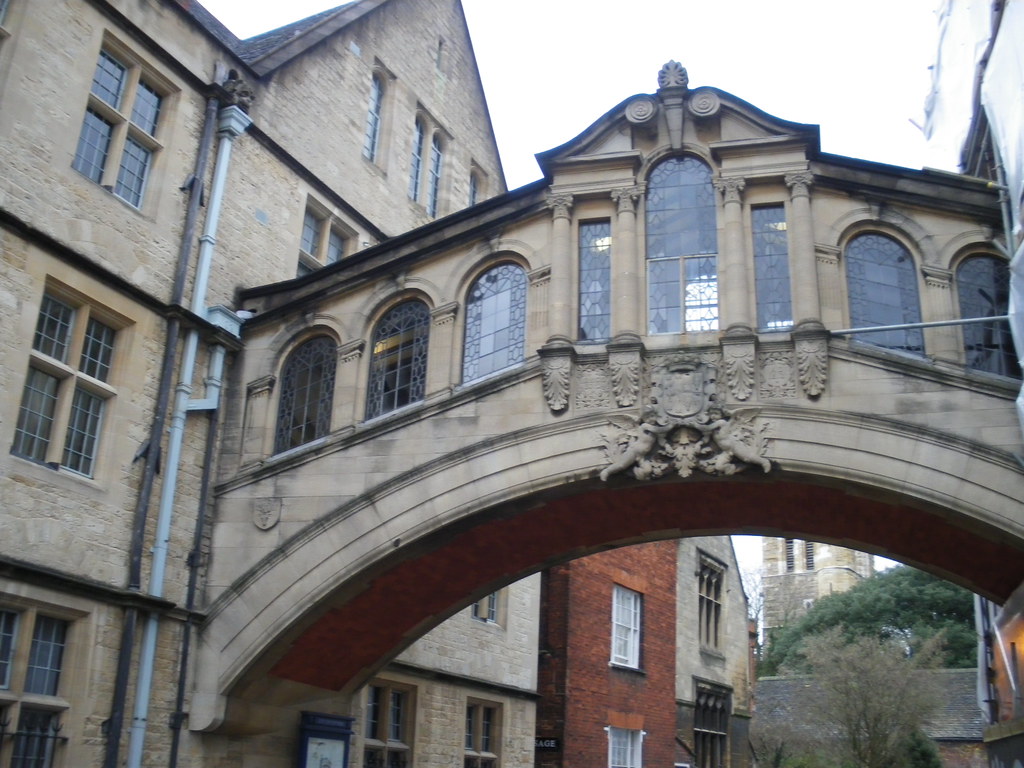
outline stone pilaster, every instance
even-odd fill
[[[616,226],[612,246],[611,267],[612,313],[612,335],[616,338],[624,334],[638,337],[645,325],[642,315],[644,303],[640,298],[644,296],[643,281],[644,270],[638,260],[636,237],[636,205],[645,188],[641,185],[613,190],[611,196],[617,206]]]
[[[786,175],[785,181],[790,190],[791,221],[789,225],[790,271],[793,294],[793,318],[796,326],[821,327],[820,297],[818,292],[817,267],[810,202],[810,187],[813,182],[813,175],[809,170]]]
[[[745,180],[740,177],[726,177],[715,180],[715,187],[723,196],[723,225],[724,235],[718,258],[719,326],[730,335],[748,335],[752,333],[751,311],[750,268],[745,254],[741,194],[745,186]]]
[[[572,309],[573,305],[572,286],[573,261],[571,250],[571,222],[572,194],[549,194],[548,204],[552,211],[552,235],[549,326],[548,341],[570,341],[573,336]]]

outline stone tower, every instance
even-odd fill
[[[861,580],[874,574],[874,559],[870,554],[833,545],[795,539],[765,537],[763,543],[764,629],[768,631],[792,621],[805,613],[818,598],[850,589]]]

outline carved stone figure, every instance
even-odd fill
[[[681,477],[689,477],[695,470],[714,475],[732,475],[752,465],[760,466],[766,473],[771,470],[771,462],[763,455],[767,446],[763,434],[766,425],[756,426],[754,420],[756,413],[754,408],[743,408],[734,412],[719,406],[713,406],[698,414],[682,418],[667,416],[658,407],[647,407],[642,419],[626,416],[611,417],[609,421],[616,429],[604,435],[609,464],[600,473],[601,480],[606,481],[614,474],[630,471],[635,478],[642,480],[660,477],[673,470]]]

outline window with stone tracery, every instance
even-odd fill
[[[503,263],[485,272],[470,288],[466,305],[466,325],[463,366],[463,382],[470,382],[524,361],[526,292],[527,281],[524,270],[516,264]]]
[[[686,156],[669,158],[655,167],[648,179],[646,206],[646,247],[648,282],[648,329],[651,334],[708,331],[717,330],[719,318],[717,260],[717,206],[710,167],[698,158]]]
[[[422,302],[413,300],[399,304],[384,315],[378,323],[373,336],[366,410],[366,418],[371,419],[423,399],[425,395],[430,314],[428,307]]]
[[[274,452],[279,453],[299,446],[324,436],[329,432],[336,370],[337,346],[331,338],[323,336],[305,342],[290,354],[282,372]]]
[[[917,274],[912,256],[900,242],[886,235],[867,233],[853,238],[846,247],[845,256],[851,327],[857,328],[921,323],[921,318]],[[857,334],[857,339],[885,348],[918,354],[924,350],[922,329],[912,328]]]
[[[961,318],[989,317],[1008,314],[1010,271],[1006,261],[995,257],[981,255],[965,259],[956,269],[956,284]],[[1014,348],[1009,325],[1006,320],[962,325],[965,362],[971,368],[1017,378],[1021,378],[1021,370]]]

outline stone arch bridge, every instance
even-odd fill
[[[977,179],[900,169],[820,153],[816,127],[782,122],[721,91],[687,88],[685,73],[664,73],[660,91],[626,100],[568,144],[540,156],[545,180],[466,210],[301,279],[244,292],[242,305],[253,312],[231,383],[191,727],[244,731],[264,707],[313,700],[319,691],[351,693],[397,652],[458,609],[500,586],[551,564],[611,547],[687,535],[753,533],[832,542],[875,552],[927,569],[1003,604],[1024,580],[1024,491],[1014,399],[1020,382],[1000,323],[956,324],[977,311],[977,283],[994,299],[988,314],[1000,314],[999,212],[995,194]],[[882,324],[889,330],[860,335],[834,332]]]

